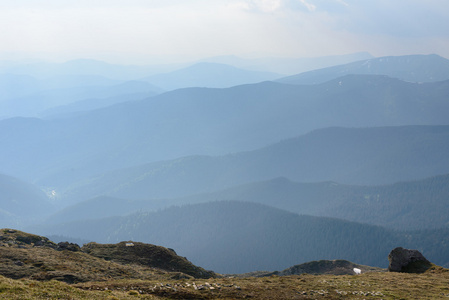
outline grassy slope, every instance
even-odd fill
[[[85,253],[66,251],[55,251],[52,247],[57,246],[46,238],[12,230],[2,229],[1,261],[0,267],[20,274],[20,268],[38,269],[40,276],[31,277],[27,276],[15,276],[21,279],[11,279],[0,275],[0,299],[243,299],[247,298],[262,299],[340,299],[344,298],[359,299],[371,298],[378,299],[443,299],[449,297],[449,270],[434,266],[422,274],[391,273],[385,272],[367,272],[360,275],[306,275],[255,277],[225,277],[200,279],[143,267],[138,265],[124,265],[93,257]],[[83,274],[83,280],[73,284],[64,283],[64,278],[46,276],[58,270],[62,271]]]
[[[99,282],[92,282],[70,285],[54,281],[40,282],[29,280],[13,280],[0,276],[0,298],[9,299],[171,299],[242,299],[246,298],[261,299],[364,299],[368,298],[375,299],[446,299],[449,295],[449,271],[436,269],[427,273],[418,275],[414,274],[394,273],[367,273],[360,275],[345,275],[341,276],[329,275],[275,276],[259,278],[222,278],[203,280],[170,280],[158,278],[144,281],[138,280],[115,280]]]
[[[148,279],[160,276],[173,276],[189,278],[189,274],[195,277],[207,278],[215,275],[191,264],[187,259],[177,256],[174,251],[162,247],[140,243],[136,243],[134,247],[126,247],[124,243],[113,245],[103,245],[91,243],[76,251],[61,250],[56,244],[43,237],[9,229],[0,229],[0,275],[15,279],[56,280],[71,283],[94,281],[102,281],[112,279]]]

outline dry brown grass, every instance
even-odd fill
[[[218,278],[206,280],[162,280],[140,281],[133,280],[77,284],[76,287],[88,290],[96,289],[109,290],[136,291],[141,295],[153,295],[169,299],[245,299],[249,298],[258,299],[449,299],[449,272],[437,270],[421,274],[415,274],[376,272],[359,275],[346,275],[342,276],[326,275],[276,276],[257,278]]]
[[[0,276],[0,299],[245,299],[249,298],[258,299],[449,299],[449,271],[441,268],[434,268],[423,274],[416,274],[377,272],[367,273],[359,275],[308,275],[237,278],[185,279],[177,280],[171,279],[169,273],[160,275],[148,280],[130,279],[112,280],[80,283],[72,285],[55,281],[13,280]]]
[[[0,242],[0,273],[8,277],[0,276],[0,299],[245,299],[249,298],[258,299],[449,299],[449,270],[435,266],[421,274],[378,272],[372,272],[359,275],[305,275],[254,277],[227,277],[203,279],[194,279],[181,273],[168,272],[135,264],[121,264],[109,261],[80,252],[56,251],[48,240],[48,246],[38,246],[41,239],[18,232],[10,233],[2,232],[3,236]]]
[[[58,251],[45,247],[36,247],[25,249],[10,247],[0,247],[0,274],[15,279],[25,278],[41,280],[46,280],[55,279],[70,283],[90,281],[97,281],[115,279],[133,278],[138,279],[147,279],[168,273],[163,271],[148,267],[132,265],[124,265],[117,263],[106,261],[102,259],[94,257],[82,252]]]
[[[69,299],[73,300],[82,299],[161,299],[152,295],[137,295],[137,298],[135,294],[128,291],[122,291],[118,290],[112,291],[88,290],[80,289],[65,283],[53,280],[49,281],[19,280],[10,279],[0,276],[0,299],[18,299],[22,300],[27,299],[33,300],[50,299]]]
[[[82,247],[82,251],[92,256],[105,259],[109,261],[113,261],[124,265],[131,264],[143,266],[149,266],[172,272],[180,272],[196,278],[203,278],[216,277],[215,273],[211,271],[207,271],[200,267],[194,265],[184,257],[179,256],[172,250],[164,247],[137,242],[128,242],[128,243],[134,246],[126,246],[127,242],[122,242],[115,244],[106,244],[90,243]]]

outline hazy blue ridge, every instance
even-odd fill
[[[171,198],[214,191],[241,184],[281,177],[285,177],[297,182],[311,182],[332,181],[345,184],[370,185],[390,184],[395,182],[415,180],[442,174],[449,174],[449,126],[406,126],[402,127],[356,128],[330,128],[317,130],[305,135],[283,141],[261,149],[222,156],[193,156],[141,165],[135,167],[116,170],[72,184],[61,196],[69,203],[87,199],[102,195],[130,199]]]
[[[449,60],[435,54],[429,55],[415,55],[393,56],[373,58],[331,67],[314,70],[278,79],[279,82],[293,84],[316,84],[325,82],[345,75],[356,74],[386,75],[392,77],[411,82],[432,82],[449,80]]]
[[[371,59],[373,56],[366,52],[359,52],[343,55],[336,55],[316,57],[298,58],[274,57],[252,58],[243,58],[233,55],[218,56],[202,59],[201,62],[208,62],[225,64],[248,70],[259,71],[267,71],[282,74],[295,74],[312,70],[324,68],[337,65],[345,64],[356,61]]]
[[[13,227],[13,225],[17,227],[32,223],[42,219],[55,211],[55,207],[50,202],[48,196],[36,186],[13,177],[2,174],[0,174],[0,227]]]
[[[143,94],[138,100],[153,96],[160,92],[160,89],[146,82],[140,81],[119,82],[113,85],[96,84],[95,80],[92,80],[90,85],[85,85],[69,87],[55,87],[50,89],[39,85],[39,89],[33,92],[33,89],[27,86],[23,89],[30,92],[20,96],[7,98],[0,101],[0,109],[1,113],[0,117],[36,117],[48,110],[82,101],[88,99],[106,99],[120,96],[124,99],[126,95],[138,93]],[[93,108],[98,108],[107,106],[117,103],[113,101],[100,105]],[[126,99],[120,101],[122,102],[129,101]]]
[[[245,84],[256,83],[264,81],[277,79],[283,77],[282,75],[270,72],[255,71],[251,71],[238,68],[229,65],[216,63],[199,62],[185,68],[166,73],[153,75],[143,79],[166,90],[172,90],[181,88],[196,87],[225,88]]]
[[[181,89],[138,101],[131,101],[56,120],[45,120],[40,127],[34,127],[28,119],[17,119],[13,122],[0,120],[0,136],[4,142],[0,152],[0,163],[3,172],[46,186],[51,185],[61,187],[74,181],[107,171],[145,163],[176,158],[191,155],[221,155],[229,153],[255,149],[320,128],[332,126],[359,127],[413,125],[440,125],[448,123],[449,105],[447,98],[449,91],[449,81],[421,84],[409,83],[379,75],[350,75],[317,86],[298,86],[267,82],[222,89],[196,88]],[[16,153],[12,157],[6,153]]]

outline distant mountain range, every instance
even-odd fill
[[[417,181],[400,182],[395,184],[379,186],[365,186],[345,185],[334,182],[304,183],[293,182],[284,177],[274,179],[235,186],[227,189],[177,198],[134,200],[116,198],[101,196],[74,204],[59,211],[45,220],[45,224],[50,224],[127,215],[139,211],[153,211],[162,209],[175,205],[181,205],[229,200],[258,203],[300,214],[331,217],[357,222],[387,227],[393,229],[407,230],[422,229],[434,229],[449,226],[449,213],[447,205],[447,198],[449,186],[449,175],[441,175]]]
[[[132,97],[138,94],[139,98],[134,98],[140,100],[157,94],[162,90],[146,82],[140,81],[119,82],[118,84],[110,85],[103,84],[96,85],[97,81],[93,80],[89,84],[63,88],[50,88],[54,85],[49,83],[48,87],[43,86],[39,86],[39,89],[34,89],[27,86],[22,87],[31,94],[15,97],[10,97],[0,102],[1,117],[34,117],[41,116],[49,113],[45,111],[54,109],[53,114],[58,112],[63,107],[62,112],[66,113],[87,110],[109,106],[118,102],[124,102],[133,100]],[[79,107],[80,102],[84,103],[89,102],[91,106],[86,105]],[[23,81],[19,84],[26,84]],[[102,100],[105,102],[98,102]]]
[[[441,174],[449,174],[449,126],[408,126],[404,127],[356,128],[334,128],[322,129],[257,150],[232,154],[224,156],[193,156],[172,160],[140,165],[135,167],[117,170],[73,184],[61,197],[67,201],[71,202],[103,195],[129,199],[170,198],[199,193],[210,192],[240,184],[269,179],[282,176],[295,181],[306,182],[332,181],[349,184],[385,184],[401,181],[414,180]]]
[[[168,73],[188,67],[197,63],[201,63],[205,62],[210,63],[225,64],[237,68],[252,71],[276,73],[289,75],[311,70],[372,58],[369,53],[355,53],[353,54],[306,58],[283,58],[273,57],[250,59],[233,56],[226,56],[206,58],[196,62],[175,63],[165,64],[161,63],[146,65],[126,65],[114,64],[91,59],[81,59],[73,60],[62,63],[36,62],[22,62],[0,61],[0,74],[6,74],[27,75],[41,79],[55,78],[59,78],[67,76],[96,76],[109,78],[114,80],[125,81],[140,79],[146,77],[159,74]]]
[[[0,118],[17,117],[34,117],[46,110],[64,106],[63,113],[103,107],[115,104],[120,101],[106,101],[110,98],[121,96],[120,102],[135,100],[131,95],[139,93],[139,100],[153,96],[166,90],[189,87],[215,87],[220,88],[243,84],[253,83],[280,78],[282,75],[266,72],[249,71],[222,64],[210,63],[199,63],[167,73],[154,74],[149,67],[129,67],[108,64],[95,61],[81,60],[58,64],[51,64],[20,66],[7,68],[0,66]],[[88,102],[97,102],[93,105],[84,105],[80,107],[66,106],[79,101]],[[127,80],[118,80],[116,74],[121,71],[131,73],[122,76]],[[107,99],[102,102],[96,101],[96,99]],[[55,109],[52,114],[59,113]],[[130,95],[129,100],[124,97]],[[130,78],[131,74],[135,76]]]
[[[432,82],[449,80],[449,60],[437,55],[434,54],[430,55],[418,55],[396,56],[373,58],[331,67],[314,70],[286,77],[278,80],[277,82],[293,84],[319,84],[346,75],[354,74],[385,75],[405,81],[412,82]]]
[[[140,101],[128,102],[56,120],[19,119],[0,121],[0,136],[4,144],[0,151],[0,162],[3,172],[45,185],[57,186],[106,171],[153,161],[165,160],[190,155],[219,155],[240,151],[256,149],[319,128],[334,126],[357,127],[412,125],[435,125],[448,124],[449,105],[447,98],[449,91],[449,81],[421,84],[409,83],[379,75],[348,75],[348,76],[315,86],[298,86],[267,82],[224,89],[190,88],[173,91]]]
[[[147,200],[153,204],[153,209],[159,209],[163,203],[165,206],[224,200],[235,200],[259,203],[301,214],[331,217],[362,223],[367,223],[384,227],[403,230],[422,229],[432,229],[444,227],[448,227],[449,223],[447,200],[449,185],[449,175],[440,175],[417,181],[400,182],[395,184],[379,186],[357,186],[345,185],[334,182],[306,183],[300,183],[291,181],[286,178],[278,178],[271,180],[246,184],[215,192],[203,194],[199,194],[164,202]],[[70,215],[66,215],[67,219],[74,218],[79,214],[74,212]],[[88,211],[90,205],[85,204],[85,210]]]
[[[243,58],[235,56],[220,56],[203,59],[202,62],[208,62],[225,64],[248,70],[259,71],[266,71],[283,74],[295,74],[312,70],[324,68],[332,66],[344,64],[356,61],[371,59],[373,56],[366,52],[361,52],[357,53],[353,53],[344,55],[327,56],[321,57],[293,58],[274,57],[252,58]]]
[[[237,65],[252,62],[227,57],[191,65],[148,67],[122,66],[87,60],[73,61],[62,64],[0,65],[0,119],[0,173],[0,194],[0,227],[20,227],[33,232],[81,241],[114,242],[134,240],[173,248],[197,264],[221,273],[281,270],[307,261],[342,259],[359,264],[385,267],[387,253],[398,246],[420,250],[430,261],[449,267],[449,213],[447,206],[449,179],[449,61],[436,55],[372,58],[361,55],[368,59],[279,79],[279,75]],[[234,66],[220,64],[228,59]]]
[[[211,58],[197,64],[170,66],[120,66],[92,60],[77,60],[59,64],[44,63],[26,64],[0,64],[0,119],[15,116],[36,116],[44,110],[86,99],[114,97],[121,95],[113,88],[109,91],[103,91],[108,87],[129,81],[144,80],[154,85],[145,87],[146,97],[150,96],[165,90],[190,87],[205,87],[222,88],[277,79],[280,82],[292,84],[311,84],[322,83],[345,75],[356,74],[386,75],[406,81],[417,82],[435,82],[449,79],[448,60],[436,55],[421,55],[373,58],[365,52],[343,56],[300,59],[283,59],[275,58],[248,60],[231,57]],[[270,65],[283,65],[291,67],[302,65],[303,70],[315,70],[279,79],[282,74],[260,70],[254,71],[254,65],[263,66],[268,70]],[[95,108],[115,104],[107,103],[93,107]],[[136,89],[125,94],[137,93]],[[348,64],[329,67],[341,63]],[[242,69],[243,65],[250,69]]]
[[[283,76],[282,75],[270,72],[252,71],[245,70],[224,64],[201,62],[185,68],[168,73],[153,75],[144,79],[152,84],[157,86],[165,90],[172,90],[180,88],[195,87],[200,87],[223,88],[230,87],[238,85],[255,83],[277,79]]]
[[[166,207],[166,200],[158,200],[154,199],[150,200],[133,200],[116,198],[104,196],[100,196],[84,201],[82,201],[71,206],[65,207],[42,221],[47,224],[54,224],[73,221],[85,220],[127,215],[139,211],[149,211]]]

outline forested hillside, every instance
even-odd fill
[[[390,185],[374,186],[360,186],[340,184],[336,182],[306,183],[293,182],[285,178],[278,178],[271,180],[246,184],[210,193],[193,195],[188,197],[168,200],[166,205],[223,200],[233,200],[254,202],[272,206],[300,214],[333,217],[358,222],[365,223],[403,230],[449,227],[449,214],[447,203],[449,192],[449,175],[441,175],[415,181],[402,182]],[[163,204],[162,201],[153,201],[155,206]]]
[[[171,208],[157,212],[139,213],[128,216],[70,223],[34,228],[40,233],[63,235],[110,243],[129,240],[142,241],[175,249],[179,255],[185,256],[195,264],[220,273],[242,273],[257,270],[281,270],[293,265],[308,261],[324,259],[345,259],[356,263],[373,266],[386,267],[387,262],[385,258],[392,249],[398,246],[409,247],[423,251],[424,255],[435,263],[442,265],[449,263],[447,243],[449,229],[445,230],[407,232],[398,232],[380,227],[345,221],[331,218],[315,217],[300,215],[257,204],[225,201]]]

